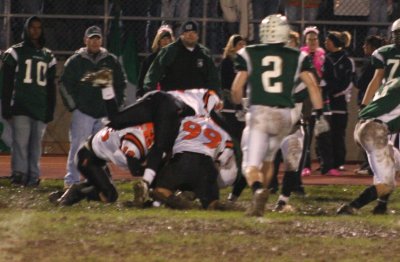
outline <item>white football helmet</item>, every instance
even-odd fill
[[[268,16],[261,21],[259,33],[261,43],[271,44],[280,43],[284,43],[288,42],[289,38],[290,28],[286,17],[282,15],[278,14],[275,14]]]
[[[392,41],[397,45],[395,46],[400,46],[400,19],[398,19],[394,22],[393,23],[391,29],[392,37]]]

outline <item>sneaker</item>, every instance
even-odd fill
[[[265,206],[267,202],[269,195],[269,191],[266,189],[259,189],[254,192],[250,206],[247,210],[246,212],[246,216],[255,216],[262,217],[264,214]]]
[[[304,168],[302,171],[301,176],[310,176],[311,175],[311,171],[310,168]]]
[[[377,215],[386,215],[387,213],[387,206],[385,205],[381,205],[379,204],[375,206],[372,212],[372,214]]]
[[[365,176],[369,175],[369,171],[368,169],[364,169],[358,168],[360,169],[355,169],[354,172],[356,175]]]
[[[355,213],[356,209],[347,204],[344,204],[337,209],[336,214],[341,215],[353,215]]]
[[[339,170],[335,169],[331,169],[326,173],[325,173],[326,175],[333,176],[340,176],[341,174]]]
[[[41,179],[37,178],[33,179],[30,179],[28,182],[25,186],[28,187],[38,187],[41,181]]]
[[[11,175],[11,184],[18,186],[25,186],[27,183],[29,178],[28,175],[22,172],[14,171]]]
[[[149,186],[147,182],[143,180],[141,180],[136,183],[135,183],[133,187],[134,195],[134,199],[133,201],[135,206],[138,207],[143,207],[145,202],[149,199]]]

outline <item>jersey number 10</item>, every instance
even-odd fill
[[[39,86],[46,86],[47,82],[47,80],[45,76],[47,71],[47,64],[41,61],[38,61],[36,65],[36,84]],[[25,77],[23,81],[26,84],[30,84],[33,82],[32,77],[32,69],[33,71],[32,64],[32,59],[28,59],[25,61],[26,67]]]

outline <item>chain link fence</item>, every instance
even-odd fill
[[[123,34],[130,34],[136,38],[137,50],[141,59],[150,53],[152,41],[159,26],[164,23],[170,24],[174,30],[175,34],[179,36],[179,25],[188,18],[198,22],[200,26],[200,41],[209,48],[218,62],[228,39],[231,34],[240,32],[245,35],[250,43],[257,42],[258,26],[262,19],[269,14],[278,12],[287,15],[293,29],[301,33],[305,27],[312,25],[317,26],[321,33],[320,42],[323,46],[324,38],[329,30],[342,31],[349,31],[353,37],[349,51],[354,58],[359,59],[363,56],[362,46],[364,39],[370,34],[379,34],[389,38],[389,29],[391,22],[400,17],[400,1],[374,0],[120,0],[121,8],[120,24]],[[4,50],[11,45],[20,42],[25,19],[32,15],[39,15],[43,20],[47,42],[46,46],[55,53],[59,62],[58,76],[61,72],[63,63],[74,51],[83,46],[83,37],[85,29],[89,26],[96,25],[101,26],[106,36],[113,18],[114,0],[0,0],[0,49]],[[68,150],[68,129],[70,115],[61,104],[61,99],[58,99],[55,120],[50,124],[45,137],[44,153],[66,154]],[[105,46],[108,38],[104,38]]]

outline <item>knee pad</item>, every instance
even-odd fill
[[[361,124],[357,130],[357,134],[359,142],[364,148],[368,152],[369,152],[375,149],[381,149],[388,145],[388,131],[387,127],[383,124],[375,121],[368,121],[368,122]]]

